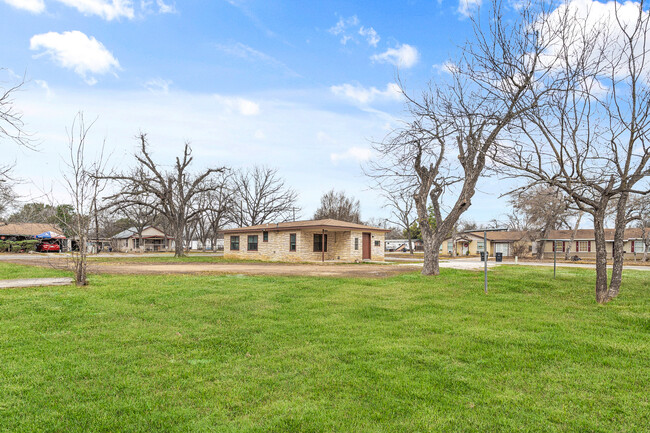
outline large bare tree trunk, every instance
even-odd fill
[[[596,254],[596,285],[595,289],[597,302],[602,304],[609,301],[608,294],[607,258],[606,243],[604,228],[604,209],[595,214],[594,217],[594,231]]]
[[[436,246],[436,242],[432,240],[428,241],[424,241],[424,261],[423,266],[422,275],[440,275],[439,264],[439,242]]]
[[[622,280],[622,276],[624,257],[624,233],[627,221],[626,216],[626,210],[629,193],[622,193],[617,202],[617,210],[615,224],[615,228],[613,250],[613,261],[612,274],[609,291],[608,292],[609,299],[615,298],[619,293]]]

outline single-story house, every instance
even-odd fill
[[[385,242],[385,247],[386,251],[393,252],[405,252],[409,251],[409,243],[408,239],[387,239]],[[416,239],[412,239],[411,242],[414,251],[423,251],[423,244],[422,240]]]
[[[173,250],[175,243],[172,237],[167,235],[157,227],[152,226],[148,226],[143,229],[141,237],[134,226],[112,237],[115,241],[117,250],[125,252],[136,251],[152,251],[156,252]]]
[[[495,253],[501,253],[504,257],[514,255],[515,249],[513,246],[516,243],[525,243],[527,252],[532,251],[532,243],[529,232],[523,231],[488,230],[486,235],[487,239],[487,250],[490,256],[494,256]],[[455,251],[457,255],[477,255],[484,251],[484,231],[472,231],[458,234],[454,240],[450,238],[445,240],[441,245],[440,250],[441,254],[447,254],[451,255]]]
[[[331,219],[300,221],[258,225],[224,230],[225,247],[224,254],[225,258],[266,260],[271,261],[358,261],[367,260],[384,261],[385,236],[390,230]]]
[[[579,229],[576,233],[572,244],[571,242],[572,230],[555,230],[550,232],[544,243],[544,258],[552,258],[555,250],[563,255],[571,245],[570,255],[582,258],[595,258],[596,254],[595,249],[595,238],[593,229]],[[641,228],[630,228],[625,230],[624,235],[624,250],[626,259],[632,259],[636,256],[643,255],[645,248]],[[605,229],[606,249],[609,257],[613,257],[614,229]],[[650,232],[650,228],[646,228],[646,233]]]

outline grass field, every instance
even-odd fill
[[[471,432],[644,432],[650,425],[650,275],[640,272],[626,272],[620,298],[603,307],[593,301],[593,270],[561,269],[554,281],[548,269],[504,266],[490,271],[490,295],[482,294],[482,274],[444,269],[440,278],[425,278],[413,273],[386,279],[281,278],[226,276],[92,276],[88,288],[64,287],[0,290],[0,431],[121,432],[332,432]],[[58,271],[0,264],[0,278],[65,275]]]

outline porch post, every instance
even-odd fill
[[[325,231],[326,230],[322,229],[321,245],[322,257],[322,262],[324,263],[325,242]]]

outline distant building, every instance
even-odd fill
[[[153,226],[148,226],[143,231],[141,237],[135,228],[128,229],[112,237],[118,251],[128,252],[132,251],[151,252],[156,252],[173,250],[175,243],[172,237],[167,235],[161,230]]]
[[[386,247],[386,251],[391,252],[402,252],[409,251],[409,243],[408,239],[387,239],[385,242]],[[411,242],[414,251],[423,251],[423,242],[418,239],[412,239]]]
[[[391,230],[330,219],[319,220],[289,222],[274,224],[266,224],[248,227],[229,229],[224,231],[225,245],[224,256],[228,258],[265,260],[272,261],[358,261],[367,260],[384,261],[385,234]]]

